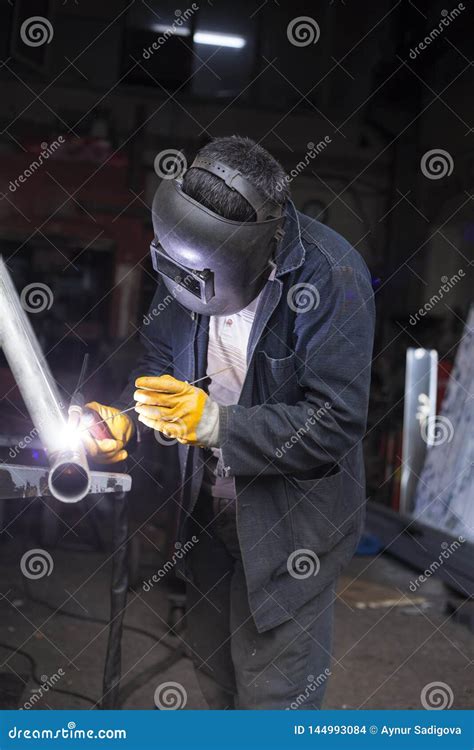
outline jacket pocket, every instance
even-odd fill
[[[257,380],[260,392],[261,400],[267,403],[282,403],[291,404],[295,403],[302,398],[302,393],[299,388],[297,380],[297,359],[294,353],[282,358],[272,358],[265,351],[260,351],[257,355],[256,363],[257,373]]]
[[[324,478],[313,480],[299,480],[294,477],[288,477],[286,484],[292,525],[296,544],[298,548],[309,549],[320,555],[327,553],[334,547],[349,533],[354,529],[357,520],[355,510],[344,496],[342,471],[340,470]]]

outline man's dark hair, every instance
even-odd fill
[[[247,137],[232,136],[216,138],[199,150],[198,155],[216,161],[220,161],[230,168],[237,169],[264,195],[283,205],[290,196],[285,171],[279,162],[265,149]],[[198,168],[190,168],[183,177],[183,189],[185,193],[206,207],[225,218],[237,221],[256,221],[256,215],[249,203],[238,193],[227,186],[223,180],[210,173]]]

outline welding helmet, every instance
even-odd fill
[[[162,180],[153,200],[152,213],[155,236],[151,246],[153,268],[161,275],[168,290],[185,307],[194,312],[206,315],[229,315],[244,309],[260,293],[272,269],[272,258],[276,245],[282,236],[283,209],[279,204],[263,195],[238,169],[233,169],[218,161],[197,157],[190,167],[207,171],[223,180],[227,186],[241,195],[255,211],[256,221],[241,222],[224,218],[187,195],[182,188],[182,179]]]

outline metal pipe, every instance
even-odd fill
[[[46,451],[50,465],[48,480],[50,490],[54,497],[64,502],[78,502],[88,493],[90,486],[90,473],[84,448],[80,439],[66,418],[56,385],[13,283],[6,264],[0,255],[0,342],[9,365],[42,444]]]

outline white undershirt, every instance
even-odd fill
[[[238,403],[248,367],[247,358],[248,343],[255,315],[258,298],[247,307],[235,314],[226,316],[211,316],[209,326],[209,337],[206,375],[217,373],[211,380],[209,387],[209,396],[220,405],[230,405]],[[229,368],[221,372],[225,368]]]
[[[248,368],[247,356],[249,339],[262,291],[246,308],[232,315],[210,317],[206,374],[210,376],[214,373],[219,373],[211,378],[208,390],[210,397],[218,404],[224,406],[234,405],[238,403]],[[233,478],[213,477],[211,490],[214,497],[232,499],[236,498],[235,482]],[[216,458],[220,457],[220,449],[211,449]],[[275,277],[275,266],[267,281],[271,281]],[[228,368],[223,372],[218,371]]]
[[[250,305],[233,315],[221,316],[211,316],[209,324],[209,336],[206,375],[217,373],[211,380],[208,390],[211,398],[220,405],[227,406],[238,403],[248,368],[247,353],[249,339],[260,295],[250,303]],[[212,477],[211,493],[215,497],[231,499],[236,498],[235,482],[233,478]],[[211,450],[216,458],[220,457],[220,450],[216,448]],[[223,372],[219,371],[228,368]]]

